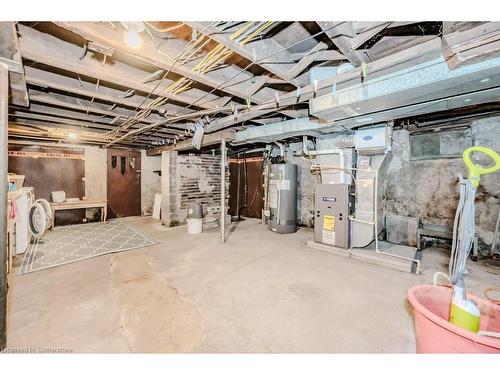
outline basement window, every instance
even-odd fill
[[[473,145],[473,140],[470,127],[465,128],[440,131],[435,132],[417,133],[410,134],[410,160],[428,160],[444,158],[461,158],[464,150]]]

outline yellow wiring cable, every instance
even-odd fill
[[[220,44],[215,47],[197,64],[191,70],[194,72],[202,75],[209,72],[217,67],[233,54],[232,50]],[[253,40],[272,25],[275,21],[268,21],[259,26],[247,35],[244,34],[257,22],[253,21],[247,23],[242,27],[229,36],[231,40],[237,40],[242,46]],[[190,61],[191,57],[208,44],[211,39],[205,36],[190,41],[186,47],[174,58],[183,65]],[[147,108],[141,109],[130,121],[126,121],[120,126],[112,130],[111,133],[117,133],[127,129],[138,122],[137,119],[141,119],[145,118],[151,114],[151,109],[166,104],[168,98],[158,97],[149,104]],[[176,81],[169,85],[164,91],[164,93],[179,94],[190,89],[194,81],[185,77],[181,77]],[[243,40],[238,41],[239,37]],[[151,24],[150,26],[157,30]]]

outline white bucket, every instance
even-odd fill
[[[191,234],[198,234],[202,232],[203,223],[203,219],[201,218],[190,218],[192,219],[187,219],[187,225],[188,233]]]

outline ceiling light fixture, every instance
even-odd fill
[[[70,132],[69,134],[68,132],[68,138],[72,139],[76,139],[78,138],[78,134],[74,132]]]
[[[145,30],[145,24],[142,22],[121,22],[122,26],[124,27],[123,38],[127,46],[133,49],[137,49],[141,47],[142,43],[142,39],[140,34]]]

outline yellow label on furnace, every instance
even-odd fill
[[[335,229],[335,217],[330,215],[325,215],[324,218],[323,225],[323,229],[325,230],[329,230],[334,231]]]

